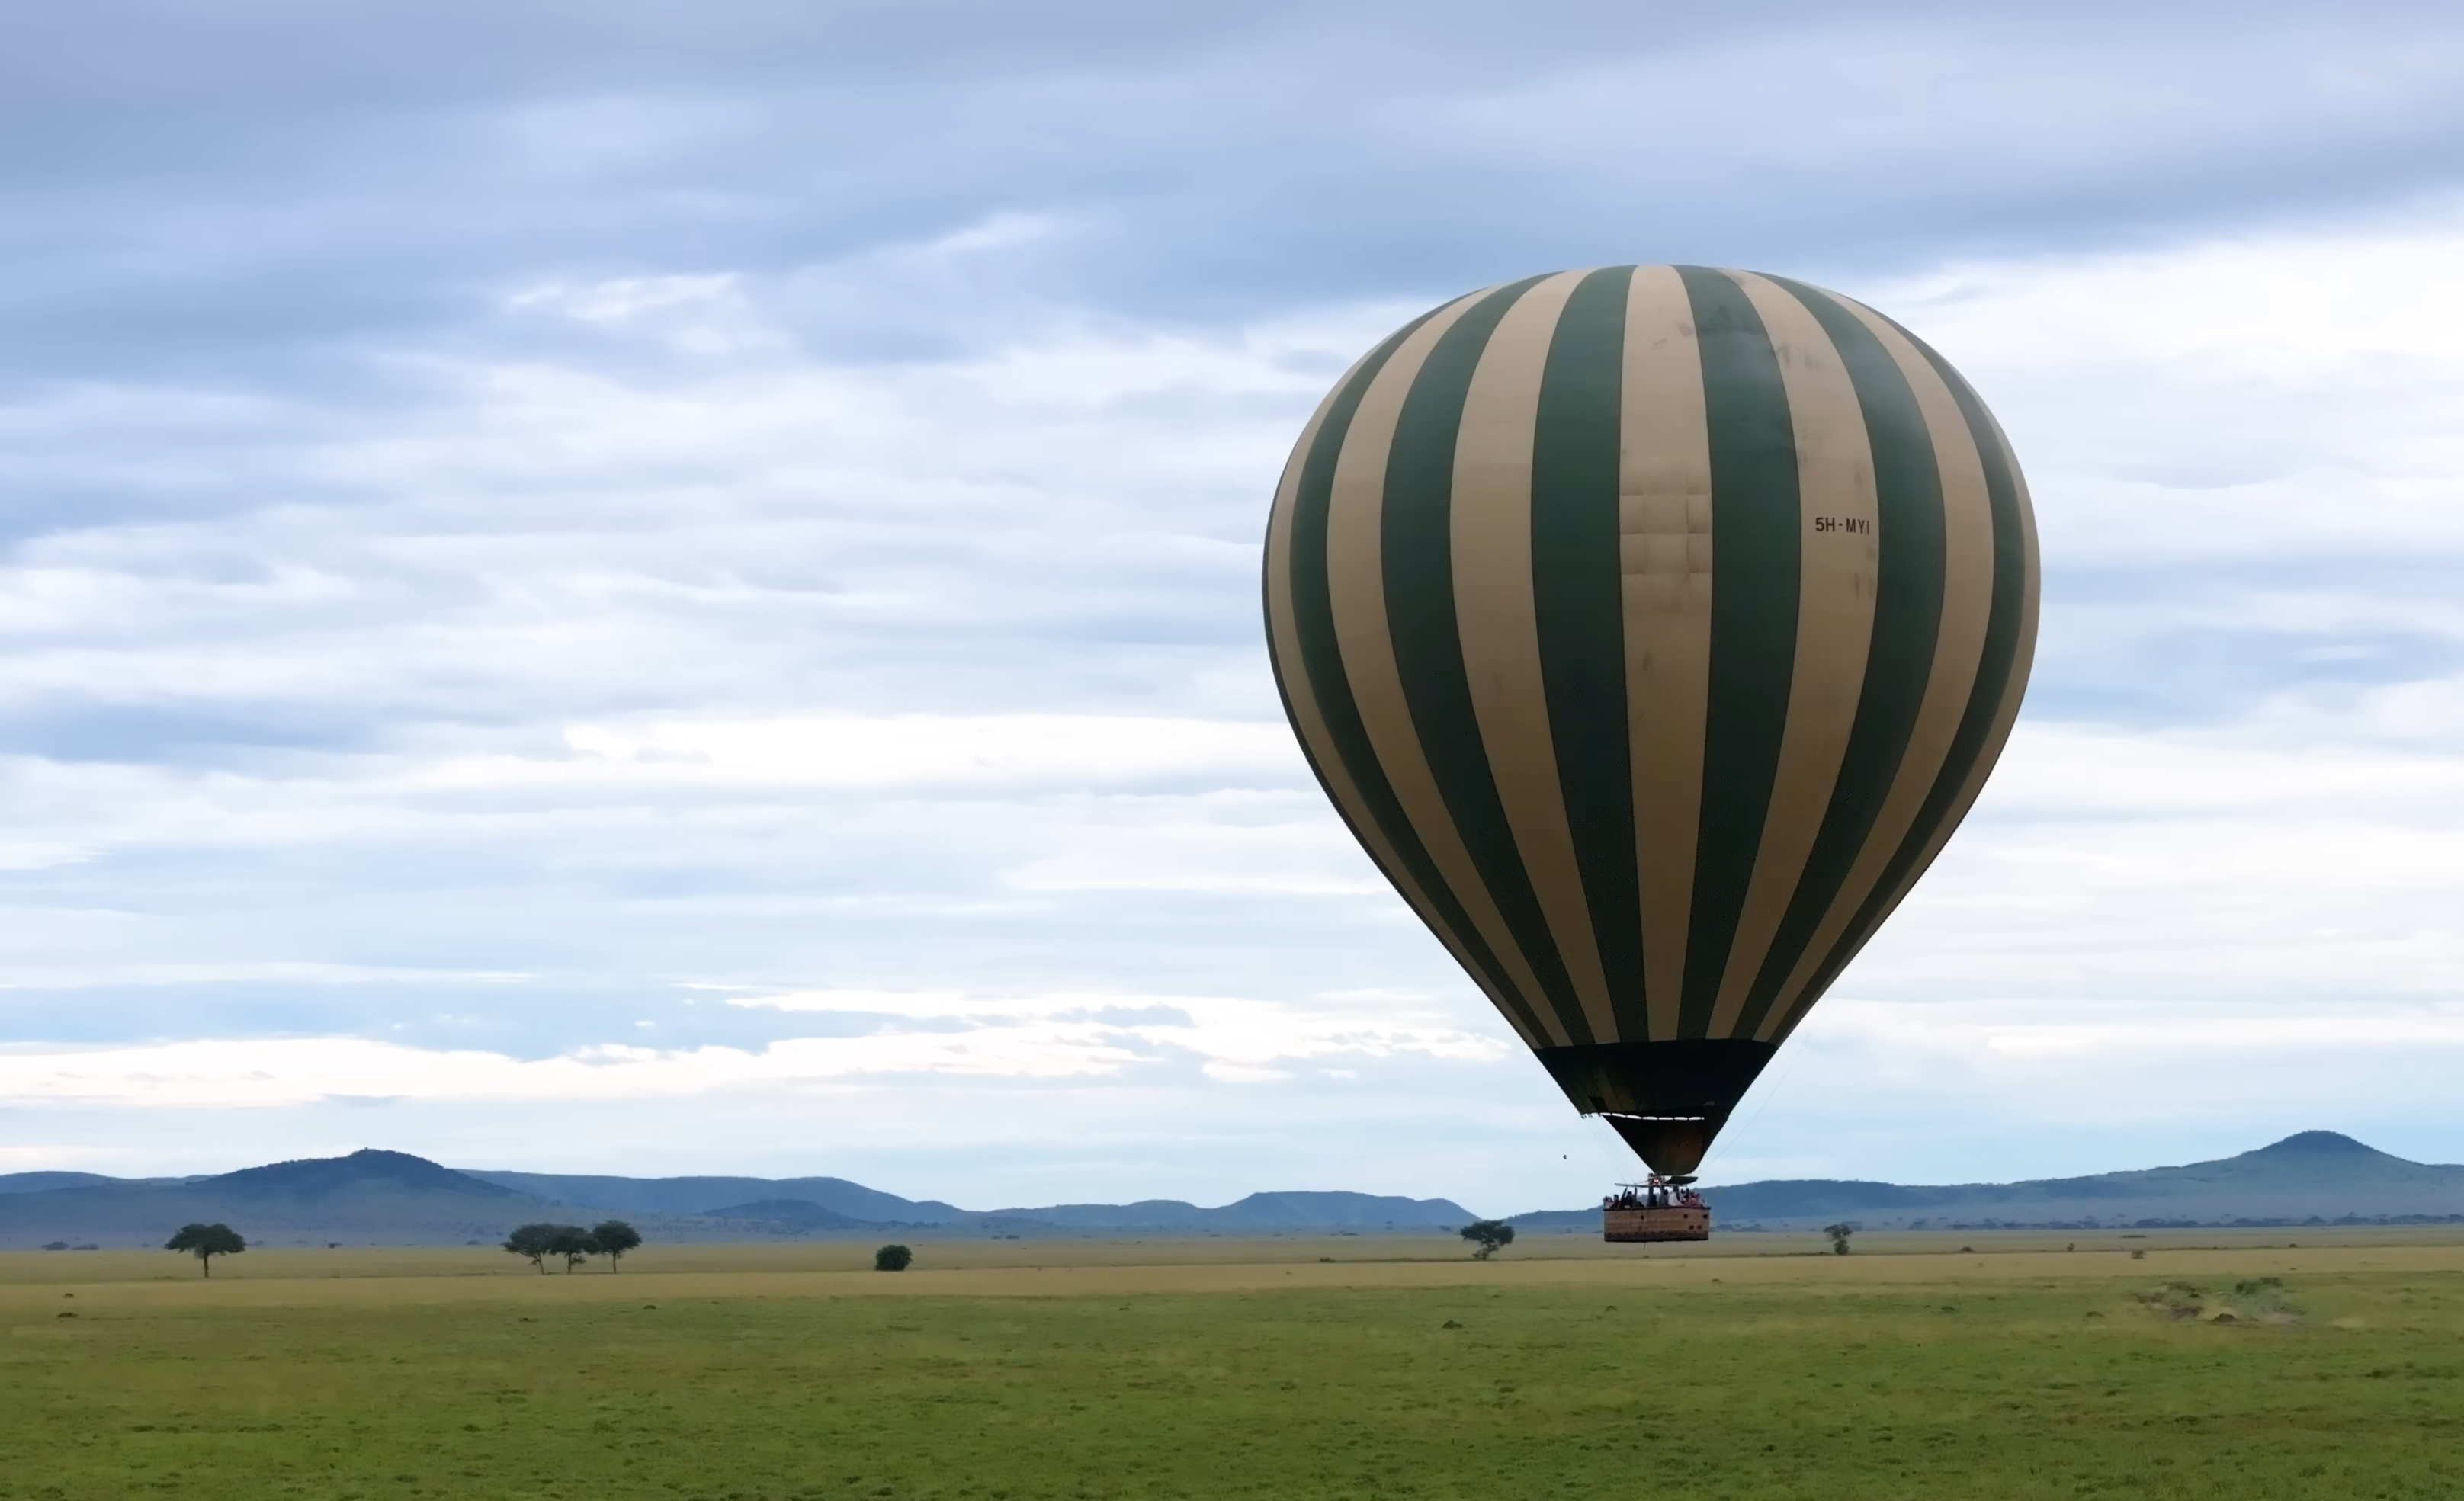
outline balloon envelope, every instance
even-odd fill
[[[1369,853],[1585,1114],[1602,1114],[1656,1170],[1689,1173],[1766,1062],[1931,862],[1982,786],[2018,711],[2035,634],[2037,566],[2033,517],[2017,466],[1997,425],[1963,379],[1917,338],[1861,304],[1786,278],[1694,267],[1643,266],[1558,273],[1476,292],[1414,320],[1359,361],[1317,409],[1286,469],[1268,526],[1265,587],[1270,651],[1290,720],[1325,789]]]

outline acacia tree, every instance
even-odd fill
[[[903,1271],[911,1265],[913,1258],[912,1248],[902,1244],[891,1244],[880,1247],[876,1251],[874,1269],[880,1271]]]
[[[610,1261],[611,1272],[618,1270],[617,1264],[622,1255],[640,1247],[643,1239],[639,1232],[627,1222],[611,1219],[600,1223],[589,1231],[589,1235]]]
[[[1830,1238],[1834,1254],[1843,1256],[1849,1253],[1849,1240],[1858,1227],[1853,1225],[1842,1222],[1824,1226],[1822,1232]]]
[[[1459,1233],[1466,1240],[1475,1243],[1474,1259],[1488,1260],[1499,1249],[1512,1243],[1516,1233],[1513,1226],[1501,1221],[1482,1220],[1463,1227]]]
[[[589,1231],[576,1225],[558,1225],[548,1247],[549,1253],[563,1257],[569,1274],[589,1256],[601,1253],[602,1247]]]
[[[530,1259],[537,1270],[544,1274],[544,1258],[554,1250],[553,1244],[561,1226],[547,1223],[534,1223],[519,1226],[511,1231],[501,1247],[505,1251]]]
[[[247,1249],[244,1238],[226,1225],[191,1223],[184,1226],[167,1241],[165,1248],[173,1251],[185,1251],[195,1255],[200,1262],[203,1275],[210,1277],[210,1259],[216,1255],[237,1254]]]

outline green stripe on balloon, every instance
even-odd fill
[[[1649,1036],[1644,995],[1639,886],[1635,854],[1634,792],[1628,733],[1619,512],[1622,374],[1627,305],[1633,267],[1595,270],[1575,286],[1562,311],[1548,351],[1537,399],[1531,482],[1532,582],[1540,658],[1558,781],[1591,921],[1620,1038],[1637,1042]]]
[[[1818,289],[1772,277],[1814,314],[1841,359],[1862,410],[1877,491],[1879,572],[1872,635],[1856,715],[1825,816],[1799,882],[1734,1030],[1737,1035],[1752,1036],[1837,899],[1894,784],[1931,675],[1943,604],[1946,538],[1942,478],[1933,440],[1914,393],[1890,353],[1854,314]]]
[[[1710,687],[1694,890],[1679,1028],[1680,1038],[1705,1037],[1752,874],[1774,782],[1790,706],[1800,588],[1801,523],[1797,460],[1790,408],[1775,352],[1758,315],[1738,283],[1715,269],[1679,267],[1692,308],[1703,366],[1713,501]]]
[[[1568,1036],[1580,1044],[1595,1040],[1522,861],[1481,735],[1463,658],[1453,583],[1451,527],[1455,459],[1464,403],[1482,354],[1507,309],[1542,276],[1503,286],[1468,309],[1438,339],[1402,403],[1387,462],[1380,525],[1382,579],[1396,663],[1418,739],[1464,849]]]
[[[1419,317],[1393,335],[1363,362],[1331,405],[1306,459],[1294,494],[1289,570],[1293,616],[1308,685],[1344,767],[1386,840],[1449,932],[1471,958],[1491,993],[1514,1007],[1531,1036],[1547,1035],[1419,839],[1378,761],[1360,717],[1342,659],[1333,618],[1327,561],[1328,523],[1335,468],[1363,396],[1397,348],[1442,307]],[[1311,755],[1311,766],[1338,813],[1350,824],[1351,814]]]

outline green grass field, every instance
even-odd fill
[[[1226,1269],[1157,1254],[1158,1266],[1060,1265],[937,1272],[729,1269],[718,1252],[675,1269],[545,1277],[457,1253],[398,1254],[375,1276],[338,1277],[331,1259],[242,1258],[204,1285],[167,1257],[68,1285],[56,1258],[0,1264],[0,1497],[2464,1497],[2464,1280],[2455,1247],[2278,1251],[1989,1255],[1334,1264],[1289,1244]]]

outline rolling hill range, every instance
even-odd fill
[[[1240,1232],[1320,1228],[1363,1229],[1451,1228],[1478,1217],[1453,1202],[1336,1192],[1260,1193],[1226,1205],[1206,1207],[1177,1200],[1152,1200],[1124,1204],[1081,1203],[971,1211],[936,1200],[912,1201],[839,1178],[764,1179],[734,1177],[631,1178],[555,1175],[473,1169],[468,1176],[561,1203],[632,1213],[797,1221],[818,1226],[836,1217],[849,1224],[964,1226],[1018,1230]]]
[[[494,1244],[513,1225],[537,1219],[585,1224],[613,1215],[630,1219],[652,1242],[873,1236],[901,1230],[969,1236],[1213,1235],[1451,1231],[1477,1217],[1455,1202],[1338,1192],[1264,1192],[1212,1208],[1172,1199],[969,1211],[936,1200],[909,1200],[839,1178],[694,1177],[651,1179],[452,1169],[407,1154],[365,1149],[343,1158],[301,1159],[194,1179],[119,1180],[87,1173],[21,1173],[0,1177],[0,1249],[63,1246],[153,1247],[188,1221],[228,1223],[259,1245]],[[1797,1228],[1844,1220],[1873,1228],[2129,1227],[2188,1225],[2464,1222],[2464,1167],[2412,1163],[2331,1132],[2308,1132],[2220,1161],[2001,1184],[1911,1185],[1843,1180],[1769,1181],[1705,1188],[1723,1230]],[[1597,1233],[1596,1209],[1519,1214],[1511,1222],[1526,1231]]]
[[[22,1173],[0,1184],[0,1248],[156,1246],[181,1225],[194,1221],[227,1223],[256,1243],[276,1246],[493,1244],[516,1224],[542,1220],[586,1224],[613,1215],[627,1218],[650,1239],[711,1241],[869,1235],[919,1228],[976,1235],[1246,1234],[1317,1230],[1445,1230],[1477,1217],[1453,1202],[1335,1192],[1257,1194],[1217,1208],[1172,1201],[969,1211],[936,1201],[912,1201],[834,1177],[773,1180],[735,1177],[648,1179],[455,1170],[407,1154],[364,1149],[342,1158],[297,1160],[193,1179],[132,1181],[72,1173]]]
[[[1802,1228],[1843,1220],[1873,1228],[2111,1227],[2376,1222],[2464,1221],[2464,1166],[2422,1164],[2400,1159],[2336,1133],[2312,1130],[2229,1159],[2167,1167],[1999,1184],[1907,1185],[1863,1181],[1781,1180],[1705,1188],[1723,1228]],[[1596,1211],[1585,1209],[1516,1217],[1514,1224],[1533,1229],[1595,1228]]]

